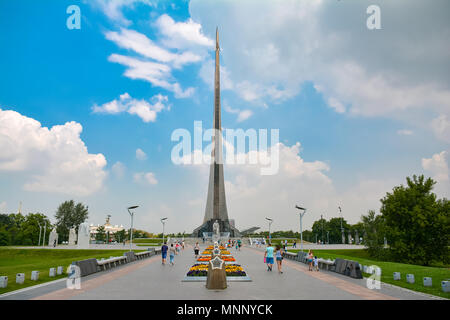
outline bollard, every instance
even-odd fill
[[[55,277],[56,275],[56,269],[54,268],[50,268],[49,273],[49,277]]]
[[[424,277],[423,280],[423,285],[427,287],[431,287],[432,285],[432,278],[430,277]]]
[[[415,281],[414,276],[413,274],[407,274],[406,277],[406,281],[409,283],[414,284]]]
[[[16,276],[16,283],[19,284],[23,284],[25,279],[25,274],[23,273],[17,273]]]
[[[39,279],[39,271],[32,271],[31,276],[31,280],[36,281]]]
[[[8,284],[8,277],[6,276],[0,276],[0,288],[6,288]]]
[[[448,280],[444,280],[446,281],[442,281],[441,284],[441,285],[443,292],[450,292],[450,281]]]
[[[63,266],[58,266],[57,269],[57,275],[59,275],[63,274]]]
[[[394,272],[393,275],[393,280],[401,280],[401,273],[399,272]]]

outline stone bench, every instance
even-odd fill
[[[327,259],[320,258],[319,257],[318,262],[319,269],[324,269],[328,271],[334,271],[335,266],[335,262],[336,261]]]
[[[120,256],[118,257],[112,257],[108,259],[101,260],[97,260],[97,264],[101,270],[105,271],[103,270],[109,269],[112,267],[114,267],[121,264],[125,264],[127,262],[127,258],[124,256]]]
[[[283,257],[291,260],[296,260],[297,254],[295,253],[285,251],[283,255]]]

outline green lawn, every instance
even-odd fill
[[[378,261],[368,256],[367,250],[353,249],[341,249],[339,250],[313,250],[313,254],[318,257],[321,258],[334,260],[335,258],[339,258],[356,261],[361,264],[366,266],[375,265],[382,269],[381,281],[387,283],[416,291],[422,292],[450,299],[450,293],[443,293],[441,286],[441,280],[450,280],[450,268],[446,267],[428,267],[394,262]],[[423,287],[423,277],[432,277],[432,287]],[[415,280],[415,284],[406,283],[406,274],[414,274]],[[393,272],[401,272],[401,280],[397,281],[393,281]],[[371,275],[363,273],[364,277],[369,277]],[[300,250],[287,250],[294,253]]]
[[[133,239],[133,243],[138,244],[138,243],[141,244],[141,243],[146,244],[151,244],[149,243],[156,244],[162,244],[162,237],[161,239],[155,238],[135,238],[137,239]],[[167,239],[166,237],[165,240]]]
[[[122,256],[127,250],[81,250],[59,249],[22,249],[0,248],[0,276],[8,276],[8,284],[7,288],[0,288],[0,294],[11,291],[55,280],[66,277],[66,271],[68,266],[74,261],[82,260],[90,258],[108,258],[111,256]],[[64,266],[64,274],[50,278],[49,275],[49,270],[52,266],[56,268],[59,266]],[[16,284],[16,273],[25,273],[25,280],[24,284]],[[40,270],[39,281],[31,281],[31,271]],[[143,250],[135,250],[138,252]]]

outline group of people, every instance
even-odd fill
[[[268,242],[264,255],[264,261],[267,265],[267,271],[272,271],[273,266],[274,262],[274,257],[277,264],[279,274],[283,273],[282,269],[282,265],[283,257],[285,250],[285,245],[283,249],[280,245],[276,245],[275,248]],[[314,256],[312,250],[309,250],[307,257],[308,267],[309,265],[308,271],[319,271],[318,260],[317,256]]]
[[[169,264],[173,266],[174,265],[174,261],[175,255],[177,255],[180,251],[185,249],[185,242],[183,241],[176,241],[175,244],[173,243],[170,244],[170,248],[165,241],[161,248],[162,264],[165,265],[166,263],[167,257],[168,252],[169,254]]]
[[[284,253],[284,249],[280,245],[276,245],[275,249],[270,243],[267,243],[267,245],[264,256],[264,261],[267,265],[267,271],[272,271],[274,262],[274,257],[276,260],[278,271],[281,275],[283,273],[282,268],[282,262]]]
[[[314,256],[312,250],[309,250],[307,257],[308,267],[309,265],[308,271],[319,271],[318,263],[318,259],[317,256]]]

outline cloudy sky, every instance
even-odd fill
[[[194,121],[202,121],[205,129],[212,126],[215,30],[219,27],[221,48],[222,124],[224,128],[261,129],[279,129],[279,171],[274,175],[260,175],[260,165],[225,165],[225,174],[228,211],[239,229],[258,226],[266,230],[265,216],[274,218],[273,230],[299,230],[295,204],[308,208],[303,224],[307,228],[323,214],[327,219],[338,216],[338,206],[342,207],[344,217],[353,224],[370,209],[380,210],[380,198],[413,174],[424,174],[438,181],[435,190],[439,197],[450,197],[449,165],[450,137],[450,7],[448,0],[422,1],[252,0],[247,1],[203,0],[178,1],[134,0],[54,0],[50,1],[6,0],[0,2],[0,187],[0,212],[16,212],[20,201],[24,212],[43,212],[52,218],[61,201],[72,199],[89,205],[89,223],[103,223],[108,213],[112,223],[129,226],[128,206],[137,204],[135,226],[151,232],[162,232],[160,218],[168,217],[167,232],[190,232],[201,223],[204,215],[209,170],[207,165],[175,165],[171,159],[173,130],[183,128],[193,132]],[[65,12],[70,5],[78,5],[81,11],[81,29],[68,29],[66,21],[71,14]],[[380,7],[381,29],[369,29],[367,8],[374,3]]]

